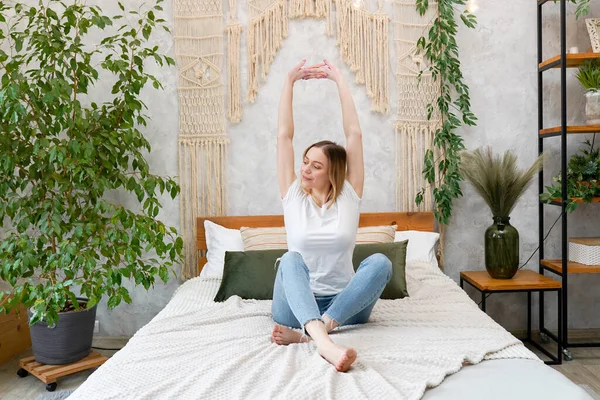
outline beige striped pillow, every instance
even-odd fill
[[[283,249],[287,249],[287,239],[285,227],[252,228],[246,227],[242,227],[240,231],[245,251]],[[397,225],[389,225],[385,226],[380,226],[364,227],[358,228],[356,239],[356,244],[385,243],[390,243],[394,241]]]
[[[389,243],[393,242],[395,237],[395,233],[397,229],[397,225],[388,225],[384,226],[380,226],[362,227],[358,229],[356,237],[356,243],[359,244],[384,243]]]
[[[242,227],[240,231],[245,251],[280,249],[287,249],[287,239],[285,227],[252,228],[246,227]]]

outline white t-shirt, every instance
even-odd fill
[[[282,200],[287,238],[288,250],[297,252],[301,254],[310,272],[310,283],[314,294],[319,296],[335,294],[344,289],[354,275],[352,260],[358,226],[360,199],[351,184],[346,181],[334,204],[328,209],[329,202],[320,208],[311,196],[303,191],[299,180],[295,180]]]

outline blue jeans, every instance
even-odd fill
[[[341,325],[349,325],[366,323],[377,300],[392,276],[392,263],[387,257],[380,253],[374,254],[362,261],[353,278],[341,292],[333,295],[323,296],[314,296],[310,286],[309,271],[301,255],[296,252],[286,252],[280,261],[274,287],[272,307],[273,318],[279,324],[293,328],[303,328],[306,323],[312,320],[322,320],[322,315],[326,315]]]

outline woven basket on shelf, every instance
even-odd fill
[[[569,261],[571,261],[586,265],[600,265],[600,237],[583,237],[581,238],[569,238]]]

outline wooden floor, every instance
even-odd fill
[[[31,348],[0,367],[0,399],[5,400],[34,400],[41,394],[46,392],[46,385],[35,377],[31,375],[24,378],[18,377],[16,373],[19,368],[19,359],[32,355]],[[96,368],[79,372],[69,376],[58,378],[56,391],[68,389],[75,389],[81,385]],[[116,337],[100,337],[94,339],[93,346],[108,348],[122,348],[127,342],[128,338]],[[106,356],[111,356],[117,351],[94,349],[99,353]]]
[[[553,368],[560,372],[576,384],[586,384],[591,388],[600,396],[600,348],[575,348],[577,349],[570,349],[574,357],[573,361],[563,361],[563,365],[553,366]]]
[[[600,398],[600,347],[589,347],[587,348],[571,348],[569,349],[573,356],[573,361],[563,361],[562,365],[552,366],[555,370],[560,372],[576,384],[584,384],[590,387]],[[600,342],[600,330],[593,329],[587,330],[569,330],[569,342]],[[543,346],[553,354],[556,354],[556,347],[551,340],[551,343]],[[548,360],[543,354],[535,349],[531,348],[542,360]],[[525,331],[511,333],[518,337],[525,337]],[[535,331],[532,336],[539,344],[539,334]]]
[[[31,375],[25,378],[20,378],[15,374],[19,367],[19,359],[32,354],[30,349],[0,367],[0,390],[2,400],[34,400],[42,393],[46,393],[45,384]],[[577,348],[571,349],[575,360],[563,362],[561,366],[554,366],[555,369],[562,373],[577,384],[586,384],[600,395],[600,348]],[[77,373],[73,375],[61,378],[57,381],[58,385],[57,390],[74,389],[81,385],[95,369]],[[104,338],[95,338],[94,346],[109,348],[120,348],[126,344],[128,338],[117,338],[108,337]],[[107,356],[113,355],[116,351],[96,350],[100,353]]]

